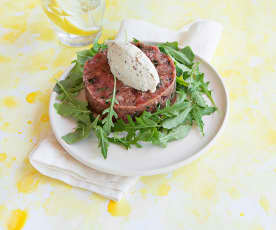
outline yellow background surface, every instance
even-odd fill
[[[119,203],[111,202],[99,196],[83,190],[77,189],[41,175],[31,167],[27,159],[28,153],[49,128],[48,106],[51,90],[55,83],[54,79],[59,77],[72,60],[78,48],[65,47],[58,42],[46,16],[42,11],[39,0],[1,0],[0,7],[0,229],[8,230],[31,229],[144,229],[220,229],[265,230],[276,229],[276,44],[276,1],[260,0],[234,0],[230,1],[210,0],[128,0],[107,0],[107,6],[102,40],[114,36],[122,19],[130,17],[144,20],[173,29],[177,29],[197,18],[217,19],[224,27],[223,36],[212,62],[223,77],[230,94],[230,116],[225,130],[214,146],[199,159],[191,164],[167,174],[142,178],[130,194]]]

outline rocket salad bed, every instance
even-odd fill
[[[144,111],[140,116],[132,118],[128,115],[128,122],[116,118],[118,117],[116,112],[113,108],[115,103],[119,103],[116,99],[116,79],[114,76],[114,84],[113,93],[110,99],[106,102],[110,106],[103,111],[101,115],[96,116],[89,110],[87,102],[78,100],[77,96],[83,88],[83,67],[86,61],[99,52],[107,48],[106,44],[100,44],[95,42],[92,48],[77,53],[77,59],[74,61],[75,65],[66,79],[58,82],[53,90],[58,94],[57,98],[60,102],[53,105],[59,115],[73,119],[77,122],[77,126],[73,132],[63,136],[63,140],[68,144],[72,144],[81,140],[89,136],[93,130],[98,139],[98,143],[104,158],[107,157],[109,143],[121,145],[127,149],[134,145],[138,147],[142,147],[141,142],[150,142],[155,145],[166,147],[168,142],[184,138],[189,132],[194,123],[204,136],[204,124],[201,117],[214,113],[217,109],[211,95],[211,91],[208,88],[208,82],[204,82],[204,74],[199,71],[198,63],[194,62],[194,55],[190,47],[180,49],[177,42],[158,44],[160,51],[170,56],[174,61],[177,75],[176,80],[176,90],[177,98],[175,103],[171,104],[169,99],[164,108],[159,108],[154,112],[150,112]],[[209,99],[211,106],[205,101]]]

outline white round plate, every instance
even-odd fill
[[[226,121],[229,106],[227,92],[221,77],[209,63],[196,56],[196,60],[200,62],[199,70],[205,74],[205,81],[211,81],[209,86],[213,93],[213,98],[219,110],[212,115],[203,117],[204,123],[205,136],[201,136],[198,127],[193,127],[187,137],[181,140],[172,142],[165,148],[154,146],[150,144],[146,144],[141,148],[132,147],[128,150],[114,144],[110,144],[107,159],[103,158],[99,149],[97,139],[93,133],[90,137],[77,143],[69,145],[61,139],[63,136],[72,131],[76,124],[71,120],[58,115],[53,107],[54,103],[59,103],[56,99],[57,94],[54,91],[51,96],[49,112],[52,128],[56,137],[59,142],[70,155],[84,164],[100,171],[116,175],[125,176],[137,176],[158,174],[167,172],[184,165],[194,160],[202,154],[206,149],[212,145],[219,134],[222,130]],[[64,74],[61,79],[66,78],[71,68],[69,68]]]

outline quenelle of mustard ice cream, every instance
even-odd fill
[[[107,55],[108,61],[112,74],[126,85],[141,91],[148,91],[148,89],[152,93],[156,91],[156,87],[160,81],[158,73],[154,65],[148,57],[137,47],[131,43],[127,42],[117,41],[109,41],[108,46]]]

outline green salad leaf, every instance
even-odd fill
[[[176,89],[177,99],[175,103],[171,103],[169,99],[163,108],[158,107],[156,111],[151,113],[146,111],[139,115],[134,117],[128,116],[126,121],[119,119],[114,107],[117,102],[116,97],[116,79],[114,76],[114,85],[112,97],[105,102],[110,106],[100,114],[94,117],[88,107],[87,102],[77,99],[77,96],[83,88],[83,67],[86,61],[91,58],[99,52],[107,48],[107,44],[99,44],[97,38],[92,47],[93,48],[77,52],[77,59],[73,61],[74,65],[66,79],[57,82],[54,91],[58,94],[57,98],[60,102],[53,105],[59,115],[75,120],[77,125],[74,131],[62,137],[65,142],[69,144],[75,143],[89,136],[93,132],[98,140],[98,145],[104,158],[107,158],[109,143],[117,144],[127,149],[131,148],[132,146],[141,147],[143,142],[148,142],[161,147],[166,147],[169,142],[181,139],[186,137],[194,124],[198,127],[202,135],[204,135],[204,127],[203,116],[210,115],[217,110],[211,91],[208,87],[209,83],[204,81],[204,74],[199,71],[199,63],[195,62],[195,55],[190,47],[179,48],[178,42],[169,42],[163,43],[158,46],[160,51],[170,56],[175,64],[177,73],[176,82]],[[135,38],[133,41],[138,42]]]
[[[135,43],[139,42],[139,40],[135,38],[133,38],[133,42]]]
[[[105,44],[101,44],[97,43],[97,40],[95,40],[91,49],[81,51],[77,52],[77,63],[82,67],[83,67],[86,61],[94,56],[101,50],[103,50],[107,48],[107,45]]]
[[[96,54],[91,50],[93,49],[87,49],[89,50],[85,50],[77,52],[77,63],[82,67],[83,67],[86,61],[90,58],[94,56]]]
[[[108,137],[108,141],[115,144],[123,146],[124,148],[128,149],[132,146],[131,145],[127,139],[125,138],[112,137]]]
[[[175,46],[177,45],[178,47],[177,43],[164,43],[158,46],[160,50],[168,55],[169,55],[174,59],[181,64],[188,65],[186,66],[191,66],[192,64],[192,60],[191,62],[189,54],[188,57],[185,52],[183,52],[177,48],[177,50]]]
[[[114,127],[113,118],[117,119],[118,117],[118,116],[114,109],[113,109],[115,102],[118,103],[116,100],[115,95],[116,97],[116,78],[114,75],[114,86],[113,91],[112,98],[109,99],[105,102],[110,103],[110,106],[102,112],[102,116],[103,115],[107,116],[102,120],[103,126],[103,130],[104,128],[105,132],[109,134],[111,132],[111,128]]]
[[[78,121],[77,126],[73,132],[69,133],[61,138],[68,144],[72,144],[78,142],[83,139],[87,138],[91,133],[92,129],[93,128],[91,124],[86,124]]]
[[[204,129],[203,131],[204,124],[202,120],[202,115],[200,107],[196,105],[195,104],[192,110],[192,116],[200,130],[201,134],[204,135]]]
[[[189,46],[188,46],[184,47],[184,48],[180,50],[190,61],[191,62],[195,61],[194,60],[195,55],[194,54],[192,50]]]
[[[64,96],[63,101],[65,102],[63,103],[55,103],[54,106],[58,114],[59,114],[65,117],[70,117],[77,121],[79,121],[85,124],[89,123],[90,121],[90,117],[91,111],[87,108],[88,104],[86,101],[81,101],[77,99],[69,92],[65,89],[61,83],[57,82],[57,84],[60,88],[61,92]]]
[[[187,105],[185,109],[177,114],[178,115],[170,118],[165,119],[161,124],[163,128],[170,129],[174,128],[178,126],[183,123],[186,119],[188,115],[192,108],[190,104],[190,103],[185,104]]]
[[[64,91],[61,90],[60,86],[64,86],[62,87],[73,96],[77,96],[79,92],[83,89],[84,86],[83,81],[83,68],[86,61],[91,58],[95,55],[101,50],[103,50],[107,48],[107,44],[99,44],[98,42],[98,38],[96,38],[93,44],[92,48],[78,52],[77,53],[77,59],[72,62],[74,65],[71,70],[69,74],[65,79],[58,82],[60,84],[56,84],[54,88],[54,91],[59,94],[57,99],[63,101],[64,97]]]
[[[98,115],[91,125],[93,130],[95,134],[98,139],[98,147],[100,147],[101,151],[102,154],[105,159],[107,158],[107,154],[109,145],[108,136],[107,134],[101,125],[98,124],[100,115]]]
[[[73,96],[79,95],[78,94],[83,87],[82,70],[81,66],[78,63],[74,62],[74,65],[66,79],[57,82],[57,83],[54,88],[54,91],[59,94],[58,97],[59,100],[63,101],[65,97],[64,92],[65,91],[61,89],[61,86]]]
[[[171,131],[166,134],[163,134],[163,132],[160,138],[159,139],[161,144],[162,142],[165,147],[167,143],[173,141],[177,140],[182,139],[188,134],[192,126],[187,124],[186,125],[182,125],[178,126],[174,129],[171,130]]]

